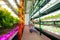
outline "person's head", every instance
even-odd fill
[[[30,21],[34,20],[32,19],[32,17]]]

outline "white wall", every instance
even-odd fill
[[[26,10],[25,19],[25,25],[29,25],[29,16],[30,10],[32,3],[32,2],[28,0],[26,5],[26,9],[25,12]]]
[[[29,25],[29,14],[25,14],[25,25]]]

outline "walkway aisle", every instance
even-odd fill
[[[25,26],[22,38],[22,40],[42,40],[44,39],[40,37],[39,33],[34,33],[36,32],[30,33],[29,31],[29,27],[27,26]]]

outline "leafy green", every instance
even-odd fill
[[[14,24],[14,23],[18,22],[18,19],[10,15],[12,14],[7,10],[5,8],[1,8],[3,9],[0,9],[0,26],[2,26],[2,28],[9,28],[13,26]]]
[[[41,20],[50,19],[56,18],[60,17],[60,12],[59,14],[47,16],[43,18],[41,18]]]

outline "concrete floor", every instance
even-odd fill
[[[36,32],[30,33],[29,31],[29,27],[27,26],[25,26],[22,38],[21,40],[44,40],[39,34],[39,32],[35,33]]]

